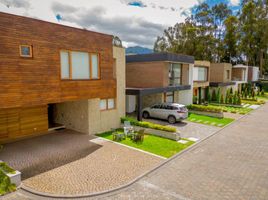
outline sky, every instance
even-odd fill
[[[70,0],[0,0],[0,12],[12,13],[13,14],[36,18],[47,21],[90,30],[118,36],[123,41],[123,45],[127,47],[137,45],[149,48],[153,48],[153,45],[157,37],[163,34],[164,29],[174,25],[179,22],[183,22],[187,14],[191,13],[191,9],[196,6],[201,2],[207,2],[210,6],[220,2],[226,2],[233,10],[237,8],[241,0],[154,0]]]

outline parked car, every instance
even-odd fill
[[[160,104],[156,104],[150,107],[148,107],[142,110],[143,118],[151,118],[149,117],[155,118],[167,120],[171,124],[173,124],[179,121],[186,119],[188,116],[188,110],[185,105],[174,103],[158,103]]]

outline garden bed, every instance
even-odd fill
[[[185,139],[183,139],[189,141],[185,144],[183,144],[176,142],[176,141],[160,137],[148,134],[146,134],[142,143],[138,143],[134,142],[129,138],[124,139],[126,140],[116,141],[119,143],[139,149],[164,157],[168,158],[172,156],[186,148],[193,144],[195,142]],[[106,139],[111,140],[113,139],[112,133],[113,132],[110,131],[99,134],[97,134],[97,136],[102,137]],[[123,132],[123,129],[119,129],[116,131],[120,132]]]

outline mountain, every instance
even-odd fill
[[[139,46],[135,46],[133,47],[129,47],[126,49],[126,53],[127,55],[136,54],[148,54],[153,53],[153,50],[151,49]]]

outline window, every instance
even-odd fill
[[[170,64],[169,75],[170,85],[181,85],[181,64],[176,63],[172,63]]]
[[[20,45],[20,56],[23,57],[32,57],[33,53],[32,55],[32,46],[28,45]]]
[[[62,79],[68,79],[70,77],[69,62],[69,57],[68,52],[61,52],[60,56],[61,62],[61,75]]]
[[[229,79],[230,79],[230,70],[226,70],[226,78]]]
[[[101,99],[100,102],[100,110],[107,110],[114,109],[115,107],[115,99],[111,98],[112,99]]]
[[[92,70],[92,78],[94,79],[98,79],[99,77],[99,70],[98,55],[96,54],[91,54],[91,58]]]
[[[198,67],[198,81],[207,81],[207,73],[208,69],[205,67]]]
[[[107,108],[107,106],[106,99],[101,99],[100,102],[100,110],[106,110]]]
[[[164,98],[165,102],[169,103],[173,103],[174,101],[174,92],[167,92],[166,94],[165,92]]]
[[[99,74],[99,55],[97,54],[91,54],[86,52],[72,51],[64,51],[64,50],[60,52],[61,70],[61,78],[64,79],[71,79],[78,80],[83,79],[81,80],[94,79],[99,79],[100,75]]]

